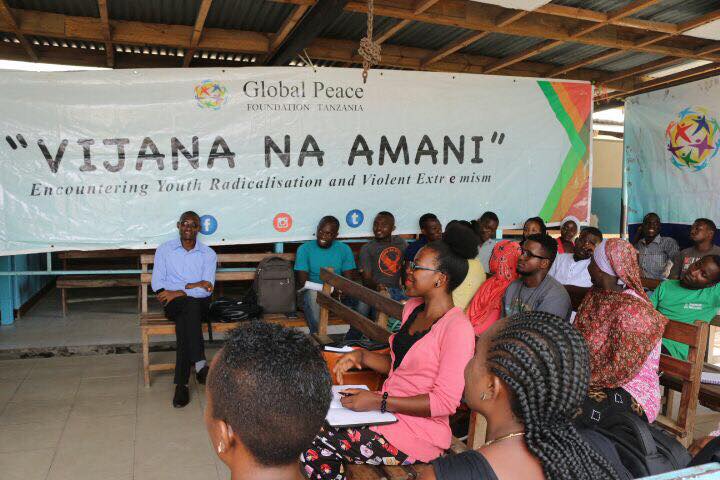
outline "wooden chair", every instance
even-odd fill
[[[117,250],[77,251],[59,252],[58,257],[62,262],[64,270],[81,268],[83,270],[107,270],[109,266],[116,268],[124,266],[135,269],[138,267],[139,260],[143,251],[121,249]],[[140,280],[138,274],[121,274],[105,273],[96,275],[63,275],[58,277],[56,281],[56,288],[61,289],[61,300],[63,316],[67,316],[69,300],[69,290],[76,289],[134,287],[138,288],[138,309],[140,305]],[[74,261],[83,262],[77,265]]]
[[[160,335],[175,335],[175,324],[166,318],[162,309],[152,312],[148,311],[148,291],[152,278],[150,267],[154,261],[154,254],[143,254],[141,258],[141,273],[140,277],[141,295],[141,311],[139,316],[141,331],[141,339],[143,360],[144,382],[145,387],[150,387],[150,372],[172,370],[175,363],[150,364],[149,346],[150,337]],[[279,257],[289,261],[294,261],[295,253],[252,253],[250,254],[217,254],[217,261],[225,267],[231,264],[238,264],[255,266],[268,257]],[[303,313],[299,312],[294,319],[282,314],[263,314],[263,320],[274,323],[279,323],[287,327],[304,327],[306,324]],[[234,281],[252,281],[255,277],[255,271],[217,271],[216,276],[216,283]],[[226,332],[238,326],[238,323],[223,323],[213,322],[212,327],[213,332]],[[207,323],[202,323],[203,332],[207,333],[208,327]]]
[[[317,301],[320,306],[319,330],[316,339],[322,344],[330,343],[331,339],[327,335],[328,320],[331,315],[359,330],[371,340],[384,343],[388,341],[390,333],[387,329],[387,317],[402,318],[403,305],[383,294],[369,289],[344,277],[335,274],[332,269],[321,269],[321,278],[324,290],[318,294]],[[349,479],[354,480],[406,480],[418,478],[423,471],[432,467],[427,464],[416,464],[407,466],[389,466],[349,465]],[[373,321],[350,308],[331,296],[332,288],[340,290],[342,295],[357,299],[373,307],[378,313],[377,321]],[[472,414],[468,441],[478,446],[484,443],[485,424],[483,416]],[[454,437],[450,449],[454,454],[467,450],[468,446]],[[365,378],[372,381],[372,373],[369,378],[366,371],[350,372],[358,375],[359,383],[364,383]]]
[[[703,367],[707,344],[709,327],[708,323],[701,321],[690,324],[670,320],[667,325],[663,337],[672,340],[689,345],[689,355],[686,361],[675,358],[669,355],[661,354],[660,365],[661,376],[660,381],[665,388],[666,398],[664,413],[655,421],[673,435],[686,447],[692,442]],[[672,419],[672,391],[679,391],[681,395],[677,419]]]

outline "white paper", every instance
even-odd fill
[[[321,292],[323,288],[323,284],[309,281],[306,281],[302,288],[297,292],[303,292],[307,290],[312,290],[316,291]],[[334,287],[331,287],[331,293],[334,289]]]
[[[342,396],[338,392],[351,388],[368,390],[367,385],[336,385],[332,387],[333,397],[331,403],[326,419],[331,426],[342,427],[364,425],[373,425],[393,423],[398,419],[390,412],[382,413],[378,410],[365,412],[356,412],[343,407],[341,401]]]
[[[348,353],[353,351],[353,348],[349,346],[338,347],[326,346],[324,348],[325,351],[341,353]]]
[[[703,372],[701,376],[701,383],[709,384],[720,385],[720,373]]]

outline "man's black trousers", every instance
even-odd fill
[[[165,306],[165,315],[176,324],[176,341],[177,345],[174,383],[178,385],[187,385],[192,365],[201,360],[205,359],[202,323],[206,321],[209,310],[210,298],[196,298],[188,296],[183,296],[175,299]]]

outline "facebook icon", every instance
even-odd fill
[[[362,211],[357,209],[355,209],[348,212],[346,216],[346,222],[348,226],[352,228],[356,228],[363,224],[364,219],[364,215]]]
[[[218,223],[216,219],[211,215],[204,215],[200,217],[200,232],[204,235],[212,235],[217,229]]]

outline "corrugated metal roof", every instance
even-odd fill
[[[484,55],[494,57],[504,57],[516,54],[534,46],[544,41],[544,39],[529,37],[522,37],[497,33],[491,33],[491,34],[477,41],[465,48],[461,50],[461,53]]]
[[[75,16],[99,17],[98,5],[96,0],[64,0],[60,1],[56,0],[7,0],[8,5],[12,8],[42,11]],[[112,4],[112,0],[108,3]]]
[[[720,5],[720,1],[716,0],[663,0],[633,15],[633,17],[648,20],[673,23],[680,23],[694,19],[709,12],[717,9]]]
[[[212,28],[224,28],[264,32],[277,32],[285,20],[297,7],[292,4],[258,0],[214,0],[206,18],[205,26]]]
[[[530,61],[556,64],[561,65],[569,65],[605,51],[609,48],[598,46],[581,44],[577,43],[565,43],[560,46],[529,58]]]
[[[655,54],[632,52],[626,52],[615,57],[589,65],[588,68],[595,68],[614,72],[629,69],[643,64],[648,63],[663,57],[663,55]]]
[[[472,33],[472,30],[448,26],[434,25],[414,21],[402,29],[387,41],[388,44],[400,45],[404,46],[434,50],[440,49],[453,42]]]
[[[132,0],[112,1],[108,1],[109,17],[115,20],[138,21],[153,23],[175,24],[182,25],[194,25],[201,0]]]
[[[632,0],[556,0],[551,3],[559,5],[581,8],[603,12],[607,12],[615,9],[620,8],[632,3]]]
[[[343,12],[336,20],[329,25],[321,32],[320,37],[350,40],[359,40],[365,36],[367,28],[367,17],[365,14],[353,12]],[[375,16],[373,24],[374,36],[377,36],[388,29],[397,24],[400,20],[392,18],[379,16]]]

